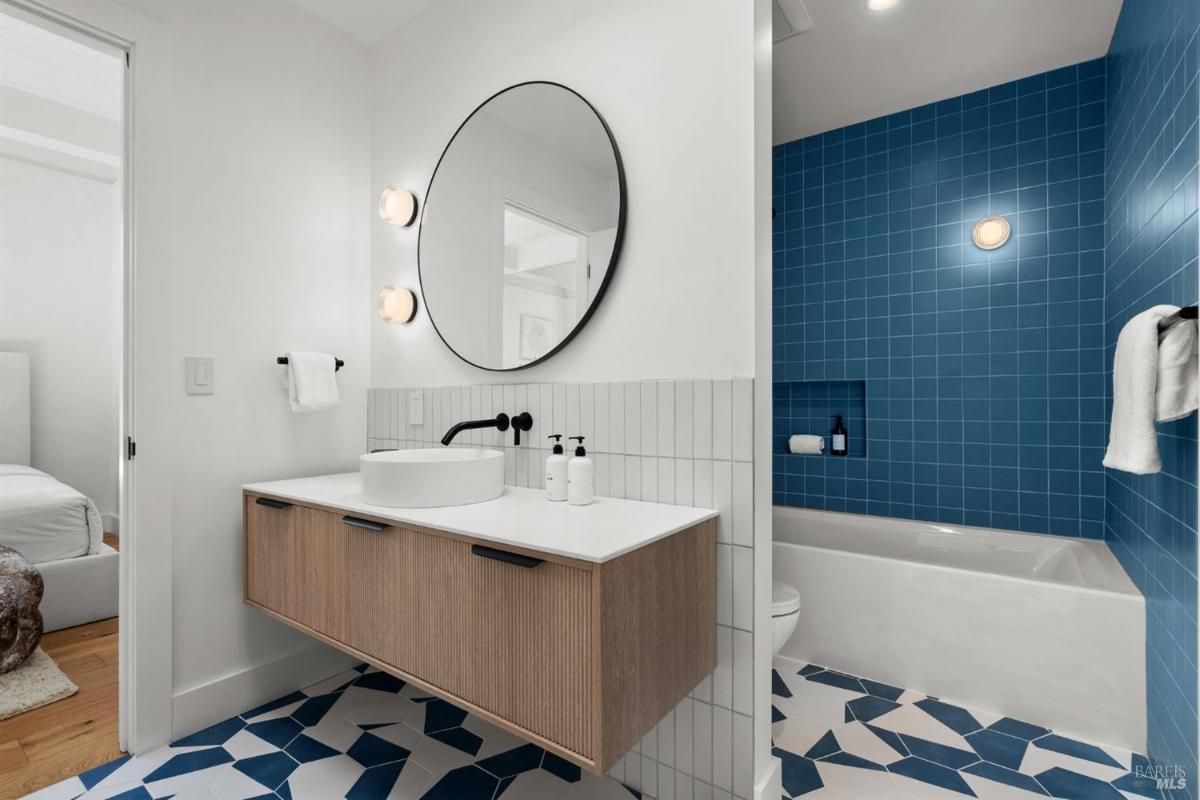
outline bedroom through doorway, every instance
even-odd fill
[[[118,618],[124,452],[123,414],[125,303],[125,52],[0,1],[0,798],[17,798],[119,757]]]

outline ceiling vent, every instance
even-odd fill
[[[773,0],[773,42],[777,43],[810,30],[812,26],[812,20],[802,0]]]

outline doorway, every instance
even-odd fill
[[[0,691],[0,797],[18,797],[121,755],[118,651],[121,542],[124,507],[125,420],[126,52],[0,1],[0,420],[0,548],[0,577],[23,598],[0,623],[25,632],[8,643]],[[41,585],[40,603],[30,587]]]

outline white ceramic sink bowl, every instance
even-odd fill
[[[474,448],[440,448],[390,451],[367,454],[360,457],[360,471],[363,499],[367,504],[402,508],[435,507],[471,504],[493,499],[503,494],[504,457],[502,451]]]

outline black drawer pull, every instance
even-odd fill
[[[359,528],[376,532],[382,532],[388,529],[388,525],[381,523],[352,516],[347,515],[342,518],[344,524]]]
[[[276,500],[264,497],[256,497],[256,504],[274,509],[283,509],[291,507],[292,504],[287,502]]]
[[[541,564],[544,560],[528,556],[522,555],[480,545],[471,545],[471,551],[473,555],[504,562],[525,568],[532,568]]]

